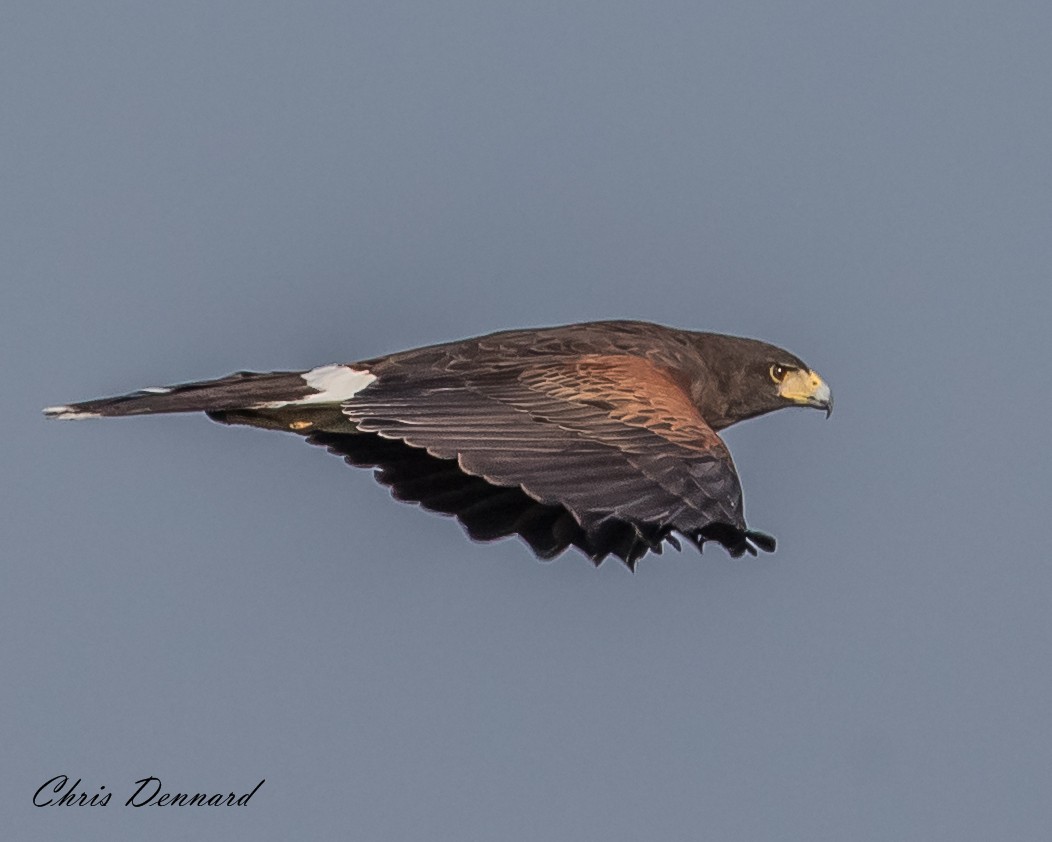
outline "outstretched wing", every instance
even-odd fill
[[[380,466],[379,480],[393,486],[396,497],[421,502],[430,508],[457,514],[476,538],[520,533],[541,556],[551,556],[574,543],[596,560],[612,552],[629,563],[679,533],[700,546],[707,539],[721,542],[735,555],[774,547],[768,536],[746,531],[741,489],[729,452],[672,376],[640,356],[591,354],[567,358],[542,358],[513,365],[454,372],[430,370],[425,377],[382,377],[342,405],[343,413],[358,431],[408,446],[382,453],[383,446],[353,434],[318,432],[310,440],[343,454],[353,463]],[[520,529],[522,518],[551,522],[543,530]]]

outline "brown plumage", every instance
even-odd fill
[[[801,360],[781,349],[759,341],[623,321],[504,332],[353,363],[324,366],[305,372],[240,373],[220,379],[48,409],[47,415],[66,418],[202,411],[217,421],[297,432],[358,466],[371,467],[396,498],[456,516],[476,541],[519,534],[540,558],[550,558],[575,545],[597,564],[612,554],[632,567],[640,557],[682,537],[699,546],[713,539],[735,556],[774,548],[774,540],[745,526],[740,484],[731,457],[717,431],[738,421],[794,404],[831,410],[830,390]]]

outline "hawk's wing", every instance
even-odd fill
[[[728,450],[672,376],[639,356],[591,354],[567,358],[540,358],[467,371],[429,371],[425,377],[383,377],[342,405],[342,412],[357,430],[381,437],[318,431],[309,440],[343,454],[354,464],[379,466],[379,480],[393,486],[395,496],[459,516],[474,537],[489,538],[518,533],[542,556],[553,556],[572,543],[597,560],[612,552],[629,563],[678,533],[699,544],[717,539],[735,555],[774,547],[769,537],[746,531],[739,480]]]

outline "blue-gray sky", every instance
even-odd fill
[[[1048,544],[1052,230],[1052,6],[1037,2],[674,2],[11,3],[0,12],[0,191],[2,391],[0,657],[4,719],[0,806],[12,839],[872,840],[1044,840],[1052,823],[1052,611]],[[306,368],[504,328],[623,316],[765,338],[800,354],[833,385],[837,413],[783,412],[728,430],[752,525],[781,539],[776,556],[735,562],[717,549],[647,558],[634,576],[611,562],[597,571],[577,554],[541,565],[516,541],[474,546],[453,522],[395,503],[369,476],[289,436],[220,427],[196,416],[75,423],[45,422],[40,407],[243,369]],[[245,790],[267,779],[247,809],[126,809],[119,804],[147,774],[174,790]],[[59,773],[117,793],[108,808],[34,809],[32,791]]]

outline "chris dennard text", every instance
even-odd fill
[[[231,792],[227,794],[203,792],[163,792],[160,778],[151,776],[134,781],[138,787],[125,802],[124,806],[138,807],[153,806],[246,806],[266,780],[262,778],[252,790],[241,795]],[[82,781],[79,777],[71,785],[69,776],[59,775],[50,779],[40,786],[33,796],[33,804],[38,807],[55,806],[108,806],[113,793],[104,786],[99,786],[94,793],[82,787]]]

